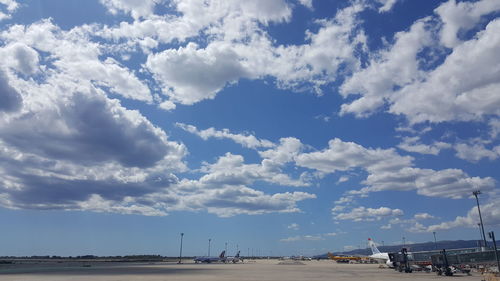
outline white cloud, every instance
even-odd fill
[[[345,171],[351,169],[360,167],[370,171],[381,171],[393,170],[411,165],[413,159],[408,156],[401,156],[393,149],[368,149],[362,146],[352,142],[345,142],[336,138],[329,141],[329,146],[328,148],[318,152],[304,153],[297,156],[296,162],[298,166],[314,169],[327,173],[332,173],[336,171]]]
[[[417,232],[415,233],[422,232],[426,232],[426,227],[420,223],[416,222],[413,225],[408,228],[408,231],[411,232]],[[408,243],[409,245],[409,242]]]
[[[409,152],[413,152],[423,154],[438,155],[442,149],[452,148],[450,144],[442,142],[435,142],[431,145],[427,145],[420,142],[420,137],[404,137],[402,142],[397,147],[401,149]]]
[[[452,52],[441,65],[426,74],[424,79],[404,87],[391,98],[393,102],[389,112],[396,114],[404,114],[412,124],[426,121],[435,122],[441,122],[455,120],[478,120],[487,115],[500,115],[500,97],[496,94],[500,88],[500,54],[499,50],[500,42],[500,34],[498,30],[500,26],[500,20],[496,19],[490,22],[484,31],[478,33],[477,37],[455,47]]]
[[[288,224],[287,229],[298,230],[299,230],[300,227],[299,226],[297,223],[293,223],[289,225]]]
[[[496,118],[494,118],[490,120],[488,126],[489,124],[490,130],[490,135],[491,139],[495,139],[499,136],[500,132],[500,119]]]
[[[113,14],[117,14],[120,11],[127,13],[130,13],[133,18],[137,19],[141,17],[146,17],[153,14],[153,10],[156,4],[161,2],[161,0],[100,0],[101,3],[106,6],[109,12]]]
[[[259,155],[266,160],[268,164],[278,165],[282,165],[289,162],[294,161],[296,157],[300,154],[304,146],[299,139],[291,137],[286,138],[280,138],[280,144],[273,148],[268,150],[263,151],[259,151]]]
[[[348,212],[344,213],[334,213],[334,220],[352,220],[358,222],[363,221],[367,221],[380,220],[383,218],[397,216],[402,216],[404,212],[400,209],[393,209],[386,207],[374,208],[358,207],[354,208]]]
[[[325,240],[325,237],[337,236],[337,233],[325,233],[323,234],[315,234],[313,235],[309,234],[305,235],[301,235],[293,236],[285,238],[278,240],[281,242],[285,242],[290,243],[288,242],[307,241],[318,241]]]
[[[167,100],[168,101],[164,101],[159,104],[158,107],[164,110],[169,111],[174,110],[176,107],[175,103],[172,102]]]
[[[367,148],[352,142],[345,142],[339,139],[334,139],[329,142],[329,147],[321,151],[299,154],[294,158],[297,166],[317,170],[324,173],[333,173],[352,169],[361,168],[368,172],[368,176],[362,183],[367,186],[359,190],[353,190],[346,192],[351,196],[356,195],[365,196],[370,192],[393,190],[405,191],[416,190],[418,194],[431,197],[462,198],[467,195],[473,190],[479,188],[487,190],[494,188],[495,182],[493,178],[470,177],[463,171],[459,169],[450,169],[438,170],[413,168],[413,157],[399,155],[394,149],[377,149]],[[341,204],[340,200],[335,204]]]
[[[35,71],[38,57],[35,51],[49,52],[53,70],[67,75],[68,79],[82,83],[91,83],[95,86],[107,89],[126,98],[149,102],[153,100],[149,89],[143,82],[138,79],[134,73],[114,59],[106,56],[101,60],[102,53],[100,44],[90,41],[85,33],[85,28],[76,28],[69,31],[63,31],[49,20],[45,20],[26,27],[18,25],[12,26],[0,35],[8,44],[2,51],[15,54],[16,60],[6,64],[26,74],[30,74]],[[44,73],[51,73],[47,69]]]
[[[156,192],[160,189],[168,187],[179,180],[171,173],[186,170],[183,160],[186,150],[184,145],[169,140],[165,132],[155,126],[137,111],[125,109],[118,100],[108,98],[103,91],[80,81],[75,81],[68,75],[54,71],[47,73],[42,81],[31,79],[26,80],[10,74],[8,82],[1,83],[8,91],[0,90],[0,96],[3,100],[9,92],[15,93],[15,105],[9,107],[11,114],[0,116],[0,158],[3,164],[0,170],[0,178],[4,184],[0,189],[2,206],[10,208],[79,210],[104,211],[124,213],[141,213],[147,215],[156,215],[165,214],[164,208],[142,203],[139,199],[146,194]],[[1,79],[7,81],[6,75],[2,73]],[[1,102],[4,107],[8,102]]]
[[[452,48],[463,42],[459,37],[463,33],[464,33],[475,26],[480,21],[482,17],[500,10],[500,3],[496,0],[483,0],[470,2],[464,1],[457,2],[454,0],[450,0],[447,2],[442,4],[437,8],[435,9],[435,13],[439,15],[441,20],[444,23],[440,33],[440,39],[443,45],[449,48]]]
[[[426,227],[422,227],[421,231],[431,232],[433,231],[446,230],[461,227],[468,227],[473,228],[477,227],[479,220],[478,212],[477,207],[473,207],[473,208],[469,210],[466,216],[458,216],[452,221],[443,222],[439,224],[431,225]],[[489,226],[500,225],[500,209],[499,205],[495,202],[491,202],[489,203],[481,205],[481,211],[483,219],[484,224]]]
[[[376,1],[383,5],[384,6],[380,7],[378,11],[381,13],[390,11],[397,2],[399,0],[378,0]]]
[[[294,237],[289,237],[281,239],[280,238],[280,242],[293,242],[302,240],[302,237],[300,236],[292,236]]]
[[[349,181],[349,177],[347,176],[342,176],[338,179],[337,184],[338,184]]]
[[[428,213],[418,213],[414,215],[414,219],[419,220],[424,220],[431,219],[435,218],[435,217]]]
[[[392,225],[390,223],[386,225],[382,225],[380,228],[380,229],[385,230],[392,229]]]
[[[209,45],[206,49],[199,49],[197,45],[193,43],[189,43],[185,48],[182,47],[177,50],[170,49],[156,54],[149,55],[146,64],[149,70],[155,74],[156,79],[160,81],[163,86],[163,92],[170,97],[171,101],[189,105],[205,99],[212,99],[224,87],[228,84],[234,83],[241,77],[250,77],[239,61],[239,56],[227,46],[226,47],[213,44]]]
[[[11,18],[12,14],[18,9],[19,5],[19,4],[17,1],[13,0],[0,0],[0,21]]]
[[[361,97],[348,104],[343,104],[341,108],[341,114],[349,113],[353,113],[358,116],[367,116],[384,104],[384,100],[391,96],[395,88],[403,86],[411,83],[422,74],[419,68],[419,63],[417,56],[422,49],[432,43],[431,34],[428,30],[430,27],[427,19],[416,21],[411,27],[410,30],[396,33],[395,37],[395,43],[389,49],[384,49],[372,58],[368,67],[356,72],[344,82],[340,88],[340,92],[342,96],[347,97],[350,95],[361,95]]]
[[[12,68],[21,73],[25,75],[29,75],[37,72],[39,63],[39,59],[38,52],[32,48],[23,43],[15,42],[0,49],[0,55],[6,59],[1,62],[4,66]]]
[[[227,129],[217,130],[213,128],[209,128],[204,130],[198,130],[195,126],[181,123],[176,123],[176,126],[184,130],[193,134],[197,135],[203,139],[206,140],[210,138],[225,139],[229,139],[245,147],[250,148],[265,148],[274,147],[275,145],[271,142],[267,140],[258,140],[255,136],[248,134],[236,134],[232,133]]]
[[[213,184],[233,184],[250,184],[258,180],[285,186],[295,186],[297,187],[310,185],[310,183],[304,181],[302,178],[298,179],[293,179],[281,171],[279,164],[264,160],[259,164],[245,164],[242,156],[229,153],[227,153],[219,158],[216,163],[211,164],[205,163],[201,170],[202,171],[208,173],[199,179],[201,182]]]
[[[313,0],[299,0],[299,3],[304,6],[308,8],[309,9],[313,10]]]
[[[353,202],[353,197],[351,196],[345,196],[338,199],[338,200],[333,203],[337,204],[344,204]]]
[[[286,213],[301,212],[297,206],[297,202],[308,199],[313,199],[317,197],[313,194],[302,192],[291,192],[268,194],[248,187],[244,185],[233,184],[228,182],[224,184],[215,184],[211,182],[206,182],[201,179],[197,181],[183,180],[174,188],[181,196],[176,195],[178,202],[167,209],[175,212],[179,210],[198,211],[204,210],[222,217],[229,217],[242,214],[255,215],[270,213]],[[161,202],[161,194],[150,194],[152,200]]]
[[[197,35],[197,30],[207,27],[204,31],[209,37],[207,45],[202,48],[192,42],[176,49],[168,49],[149,55],[146,65],[161,85],[164,93],[169,96],[172,102],[190,105],[206,99],[212,99],[226,86],[236,83],[242,78],[257,79],[267,76],[275,77],[279,87],[302,91],[311,89],[321,94],[321,86],[336,79],[336,74],[339,68],[356,69],[359,63],[354,54],[361,48],[365,47],[366,39],[363,32],[358,27],[357,14],[366,7],[362,4],[356,3],[338,12],[333,19],[316,21],[320,27],[317,33],[308,31],[306,35],[307,44],[284,46],[277,46],[257,22],[267,24],[268,21],[280,21],[289,19],[291,9],[282,1],[265,1],[259,6],[252,1],[232,2],[229,6],[226,1],[216,5],[210,2],[195,8],[192,4],[198,1],[186,3],[178,2],[177,9],[183,14],[181,19],[164,19],[156,17],[131,25],[125,23],[119,28],[126,31],[106,28],[100,33],[104,36],[119,37],[134,34],[137,38],[151,37],[155,39],[161,36],[154,31],[166,29],[162,34],[167,34],[165,40],[184,39],[183,34]],[[186,31],[184,25],[178,22],[188,21],[199,27]],[[208,9],[207,18],[199,16],[201,10]],[[191,14],[197,11],[196,17]]]
[[[368,187],[361,190],[362,193],[378,191],[396,190],[405,191],[416,190],[418,194],[433,197],[440,197],[456,199],[462,198],[469,195],[472,191],[478,188],[486,190],[490,190],[494,188],[495,184],[495,180],[490,177],[483,178],[477,177],[469,177],[464,171],[457,169],[446,169],[437,171],[429,169],[412,168],[408,167],[397,171],[386,172],[382,173],[370,174],[364,182]]]
[[[454,148],[456,151],[456,155],[458,158],[466,160],[472,162],[477,162],[484,158],[487,158],[492,161],[497,159],[500,155],[493,149],[487,149],[484,145],[480,143],[476,143],[471,145],[464,143],[459,143],[454,146]]]

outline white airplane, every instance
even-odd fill
[[[368,238],[368,245],[370,246],[372,253],[373,254],[369,256],[370,258],[384,262],[387,266],[391,267],[395,267],[394,266],[393,262],[390,261],[389,256],[387,252],[384,253],[380,252],[371,238]]]
[[[243,262],[243,258],[240,257],[240,251],[238,251],[236,255],[233,257],[229,257],[231,256],[226,257],[226,262],[230,262],[234,263]]]

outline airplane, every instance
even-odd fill
[[[229,256],[225,258],[225,262],[230,262],[234,263],[243,262],[243,258],[240,257],[240,251],[238,251],[236,255],[233,257],[229,257]]]
[[[373,254],[369,256],[370,258],[384,262],[388,266],[392,268],[394,265],[389,258],[389,256],[387,252],[384,253],[380,252],[371,238],[368,238],[368,245],[370,246],[372,253]]]
[[[347,263],[350,261],[360,261],[362,258],[358,256],[336,256],[329,252],[327,254],[330,259],[334,260],[338,263]]]
[[[213,257],[207,256],[197,257],[194,259],[195,263],[203,263],[222,262],[226,262],[225,253],[225,251],[222,251],[220,255],[217,257]]]

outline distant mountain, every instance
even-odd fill
[[[410,251],[416,252],[417,251],[428,251],[438,249],[448,249],[471,248],[478,247],[478,240],[457,240],[455,241],[437,241],[437,243],[431,242],[427,242],[411,244],[406,244],[405,247]],[[341,252],[335,252],[335,254],[356,255],[372,255],[370,248],[366,248],[364,249],[356,249],[351,251]],[[403,245],[394,245],[392,246],[378,246],[378,249],[382,252],[395,252],[400,251]],[[490,247],[493,243],[488,241]],[[498,240],[496,245],[500,245]],[[318,256],[327,256],[325,254]]]

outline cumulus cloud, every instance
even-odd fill
[[[479,217],[477,207],[473,207],[473,208],[469,210],[465,216],[457,216],[454,220],[432,225],[426,227],[420,226],[417,230],[421,232],[430,232],[435,231],[446,230],[461,227],[468,227],[473,228],[477,227],[479,221]],[[492,226],[500,224],[500,208],[496,202],[491,202],[486,204],[481,205],[481,211],[483,219],[484,224]]]
[[[385,230],[392,229],[392,225],[390,223],[386,225],[382,225],[380,228],[380,229]]]
[[[189,105],[205,99],[212,99],[222,88],[228,84],[234,83],[241,77],[249,76],[239,61],[240,59],[236,53],[229,48],[220,48],[212,44],[206,49],[199,49],[195,43],[190,43],[184,48],[182,47],[177,50],[168,49],[160,53],[150,55],[147,60],[146,65],[150,71],[152,71],[164,87],[164,94],[169,96],[171,101]]]
[[[178,196],[179,202],[168,210],[182,210],[197,211],[206,210],[221,217],[229,217],[242,214],[255,215],[270,213],[286,213],[301,212],[297,206],[297,202],[304,200],[317,198],[314,194],[302,192],[291,192],[268,194],[240,184],[228,182],[224,183],[219,183],[207,182],[202,179],[198,180],[182,180],[176,187],[176,191],[183,196]],[[162,195],[154,195],[153,193],[152,197],[157,198]]]
[[[263,151],[259,151],[259,155],[264,158],[267,164],[272,165],[282,165],[286,163],[294,161],[296,157],[300,154],[304,146],[299,139],[291,137],[286,138],[281,138],[279,145],[275,146],[274,148]]]
[[[372,149],[366,148],[358,144],[351,142],[345,142],[337,138],[329,141],[329,148],[316,152],[304,153],[297,156],[296,162],[298,166],[314,169],[327,173],[332,173],[336,171],[344,171],[355,168],[363,168],[369,171],[383,171],[396,169],[411,165],[413,159],[408,156],[401,156],[393,149]]]
[[[497,31],[500,27],[500,20],[493,20],[487,25],[485,30],[472,39],[456,46],[444,62],[435,69],[426,74],[424,79],[406,86],[393,97],[394,102],[390,109],[393,114],[405,114],[412,124],[425,121],[436,122],[441,122],[453,120],[477,120],[487,115],[499,115],[499,98],[497,94],[500,83],[500,70],[498,66],[500,62],[499,48],[500,44],[500,36]]]
[[[187,151],[184,145],[169,140],[165,132],[156,127],[137,111],[125,109],[118,100],[109,99],[106,94],[90,85],[83,85],[70,79],[65,74],[53,73],[40,82],[20,79],[13,76],[14,85],[23,91],[17,94],[16,101],[24,103],[21,109],[17,104],[17,113],[0,117],[0,160],[1,164],[0,174],[3,184],[0,190],[2,206],[10,208],[80,210],[90,210],[126,213],[165,214],[162,209],[137,201],[140,197],[168,187],[179,180],[172,173],[185,170],[183,158]],[[6,77],[2,73],[2,81]],[[0,96],[4,98],[5,92]]]
[[[354,169],[365,169],[369,174],[362,184],[367,185],[360,190],[347,191],[350,196],[344,198],[351,198],[355,195],[365,196],[370,192],[393,190],[406,191],[415,190],[418,194],[431,197],[462,198],[467,195],[473,190],[479,188],[487,190],[493,189],[496,181],[490,177],[483,178],[470,176],[460,169],[449,169],[439,170],[415,168],[412,157],[399,155],[394,149],[377,149],[367,148],[352,142],[345,142],[339,139],[329,140],[329,147],[320,151],[300,153],[294,158],[297,166],[317,170],[324,173],[332,173]],[[339,200],[336,204],[343,204]]]
[[[126,167],[150,167],[168,155],[176,155],[179,160],[184,154],[182,146],[168,141],[165,133],[154,126],[137,112],[124,109],[116,100],[108,100],[95,92],[90,94],[76,93],[67,100],[63,100],[59,103],[47,104],[42,108],[31,111],[12,119],[6,124],[0,128],[4,142],[23,151],[59,160],[77,160],[88,165],[105,161],[115,161]],[[36,111],[37,117],[31,115]],[[32,146],[33,142],[39,145]]]
[[[229,139],[245,147],[250,148],[265,148],[274,147],[275,145],[271,142],[267,140],[258,140],[255,136],[248,134],[236,134],[232,133],[227,129],[217,130],[213,128],[209,128],[204,130],[198,130],[195,126],[182,123],[176,123],[176,126],[184,130],[193,134],[197,135],[203,139],[206,140],[210,138],[225,139]]]
[[[394,190],[407,191],[414,190],[421,195],[433,197],[440,197],[456,199],[463,198],[468,195],[474,190],[478,188],[486,190],[492,190],[495,186],[495,180],[490,177],[481,178],[479,177],[471,177],[466,173],[459,169],[450,169],[438,170],[415,168],[408,167],[396,171],[373,174],[370,174],[363,183],[369,186],[361,190],[361,193],[365,192]]]
[[[293,186],[309,185],[300,180],[295,180],[280,171],[278,157],[270,154],[266,164],[245,164],[242,156],[227,154],[212,164],[205,163],[199,172],[203,174],[198,180],[178,179],[173,172],[186,170],[182,161],[187,149],[181,144],[169,141],[165,132],[155,127],[137,111],[127,110],[116,100],[109,99],[105,94],[91,87],[87,90],[56,75],[47,80],[47,85],[26,81],[27,103],[21,115],[2,120],[1,127],[0,176],[4,183],[0,191],[0,203],[7,208],[81,210],[150,215],[166,215],[171,212],[182,210],[193,211],[205,211],[223,217],[245,214],[253,215],[277,212],[288,213],[301,211],[296,204],[303,200],[317,198],[314,194],[303,192],[266,193],[247,186],[257,181]],[[44,95],[31,95],[31,92],[44,93]],[[73,87],[80,91],[69,91]],[[53,85],[65,86],[59,89]],[[29,145],[38,142],[37,146]]]
[[[458,2],[451,0],[438,7],[435,11],[444,25],[436,24],[437,17],[427,17],[416,21],[409,30],[396,33],[393,44],[383,48],[370,57],[368,66],[355,72],[343,82],[340,88],[341,96],[361,95],[341,106],[341,114],[352,113],[359,117],[365,117],[372,114],[385,105],[389,106],[388,112],[397,115],[403,115],[413,124],[429,121],[434,123],[458,120],[466,121],[479,120],[500,114],[497,95],[500,76],[497,72],[499,63],[498,37],[499,19],[489,21],[485,29],[478,32],[469,33],[468,37],[461,36],[470,30],[477,29],[480,22],[485,16],[500,11],[500,4],[496,1],[486,0],[470,2],[466,1]],[[444,52],[441,44],[451,49],[449,53]],[[442,64],[436,59],[445,58]],[[423,147],[412,148],[422,151]],[[435,149],[427,150],[434,153]],[[383,1],[388,3],[393,1]]]
[[[457,3],[455,0],[449,0],[435,9],[435,13],[438,14],[443,24],[440,34],[440,39],[443,45],[449,48],[453,48],[454,47],[462,42],[461,35],[475,26],[480,21],[482,17],[500,10],[500,3],[495,0],[484,0],[471,2],[461,1]]]
[[[153,10],[156,4],[162,2],[157,0],[100,0],[101,3],[106,6],[109,12],[113,14],[117,14],[120,11],[128,13],[135,19],[142,17],[146,17],[153,14]]]
[[[298,230],[299,230],[300,227],[299,226],[297,223],[293,223],[289,225],[288,224],[287,229]]]
[[[224,156],[219,157],[216,163],[211,164],[205,163],[201,170],[208,173],[199,179],[202,181],[213,184],[250,184],[258,180],[281,185],[296,186],[307,186],[311,184],[301,178],[297,179],[292,179],[286,174],[282,172],[278,164],[268,161],[265,159],[259,164],[244,164],[244,158],[240,155],[235,155],[227,152]]]
[[[306,34],[307,43],[300,45],[278,46],[267,36],[265,31],[255,21],[267,24],[268,20],[285,20],[289,17],[287,5],[280,1],[265,1],[265,5],[255,6],[256,1],[243,1],[235,7],[228,8],[222,3],[209,19],[198,16],[193,21],[201,26],[211,26],[205,31],[210,35],[208,44],[203,48],[192,42],[178,48],[173,48],[149,54],[146,66],[154,74],[157,81],[161,84],[163,91],[173,102],[190,105],[206,99],[211,99],[227,86],[236,83],[242,78],[257,79],[267,76],[276,77],[278,87],[302,91],[308,88],[321,95],[321,86],[335,80],[339,69],[357,69],[359,62],[355,55],[359,48],[365,48],[366,38],[358,26],[357,14],[366,8],[360,3],[356,3],[338,12],[333,19],[315,22],[320,28],[316,33],[309,31]],[[158,19],[150,19],[150,25],[133,28],[126,34],[132,34],[139,28],[145,29],[136,36],[161,36],[152,33],[153,26],[164,25],[175,25]],[[186,10],[181,21],[186,17],[190,18],[195,8],[179,3],[177,7],[180,11]],[[116,31],[107,30],[105,34],[111,36]],[[200,6],[210,9],[212,2]],[[223,19],[217,21],[213,20],[219,16]],[[273,11],[266,17],[267,10]],[[247,12],[240,15],[240,9]],[[220,12],[227,11],[227,15]],[[332,44],[338,47],[331,48]],[[173,26],[169,29],[177,29]]]
[[[451,144],[442,142],[435,142],[429,145],[421,143],[419,137],[404,137],[402,142],[397,147],[401,149],[409,152],[413,152],[423,154],[438,155],[442,149],[452,148]]]
[[[334,220],[352,220],[357,222],[364,221],[369,221],[380,220],[387,217],[401,216],[405,213],[400,209],[393,209],[386,207],[374,208],[358,207],[354,208],[348,212],[342,213],[338,213],[334,212]]]
[[[0,54],[6,59],[1,62],[4,66],[12,68],[21,73],[25,75],[29,75],[37,72],[39,63],[39,59],[38,52],[32,48],[23,43],[15,42],[17,43],[10,44],[1,49],[0,50]]]
[[[409,30],[396,33],[395,38],[395,43],[387,49],[380,50],[378,55],[373,57],[368,67],[353,73],[340,87],[340,94],[345,97],[352,95],[361,95],[361,97],[356,99],[350,103],[341,105],[341,114],[352,113],[358,116],[366,116],[372,113],[384,104],[386,99],[390,97],[393,93],[394,89],[411,83],[422,74],[419,68],[419,61],[417,57],[424,47],[429,46],[432,42],[428,19],[416,21]]]
[[[9,80],[5,72],[0,69],[0,112],[12,112],[16,111],[20,109],[22,105],[22,98],[18,91],[9,85]]]
[[[3,20],[11,18],[12,15],[19,6],[19,3],[15,0],[0,0],[0,21]]]
[[[456,155],[458,158],[466,160],[472,162],[477,162],[484,158],[488,158],[490,160],[496,160],[500,155],[498,152],[493,149],[487,149],[484,144],[476,143],[471,145],[466,143],[459,143],[454,146],[454,148],[456,151]]]
[[[0,35],[9,44],[4,47],[2,51],[11,54],[14,60],[6,64],[26,74],[34,72],[38,63],[37,51],[45,52],[50,54],[54,71],[62,72],[70,79],[84,83],[91,83],[95,86],[130,99],[134,99],[146,102],[151,102],[152,98],[149,88],[129,69],[111,57],[102,57],[102,47],[99,43],[91,42],[86,34],[85,28],[78,28],[68,31],[63,31],[49,20],[44,20],[26,27],[19,25],[12,26]]]
[[[414,219],[419,220],[424,220],[431,219],[435,218],[435,217],[428,213],[418,213],[414,215]]]

